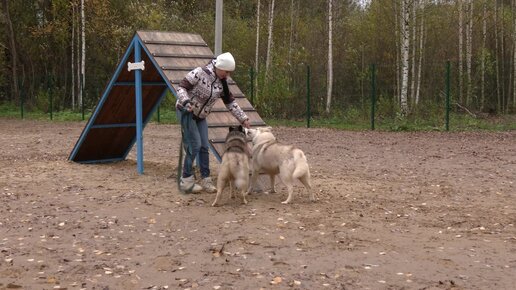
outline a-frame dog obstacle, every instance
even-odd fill
[[[137,31],[134,36],[103,93],[96,107],[69,156],[69,160],[81,163],[95,163],[125,160],[133,145],[137,142],[137,169],[139,174],[143,174],[143,130],[169,89],[177,98],[176,90],[179,83],[188,72],[196,67],[206,65],[214,56],[208,46],[199,35],[175,32],[143,31]],[[211,114],[207,117],[211,151],[219,161],[224,151],[224,142],[229,126],[239,125],[237,121],[226,108],[220,99],[215,105]],[[233,80],[229,79],[228,85],[237,102],[249,117],[251,126],[264,126],[264,122]]]

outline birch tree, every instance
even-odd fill
[[[327,81],[327,96],[326,109],[326,113],[330,113],[331,103],[332,98],[333,80],[333,66],[332,43],[332,0],[328,0],[328,24],[329,28],[328,33],[328,67],[327,76],[328,74]]]
[[[503,113],[505,106],[506,97],[505,90],[505,77],[504,79],[505,73],[505,36],[504,9],[505,6],[503,0],[500,7],[501,9],[500,13],[501,17],[500,26],[500,48],[501,50],[500,55],[501,59],[500,61],[501,65],[500,67],[501,71],[500,73],[502,77],[500,81],[501,81],[501,97],[500,108],[499,113]]]
[[[82,44],[81,51],[81,83],[79,91],[79,92],[78,104],[81,108],[83,104],[83,95],[85,83],[85,61],[86,57],[85,36],[85,13],[84,0],[81,0],[81,46]]]
[[[401,98],[400,100],[401,94],[401,70],[400,66],[401,58],[401,44],[402,40],[401,33],[401,26],[400,24],[401,22],[398,11],[398,5],[397,1],[394,1],[394,5],[395,25],[395,36],[396,58],[396,75],[395,94],[393,95],[397,96],[396,101],[401,104]]]
[[[271,0],[269,7],[268,31],[268,42],[267,46],[266,65],[266,71],[265,73],[266,77],[266,81],[268,80],[270,71],[270,67],[272,59],[273,38],[273,30],[274,10],[274,0]]]
[[[294,25],[294,0],[291,0],[290,22],[290,34],[289,41],[288,60],[288,64],[291,69],[292,63],[291,64],[292,59],[292,53],[293,43]]]
[[[487,28],[487,4],[485,0],[483,3],[482,31],[482,43],[481,66],[481,88],[480,95],[481,93],[480,104],[480,108],[481,112],[484,108],[485,100],[485,83],[486,61],[486,54],[487,54],[486,50]]]
[[[415,98],[415,93],[416,71],[416,59],[417,51],[416,47],[417,39],[417,10],[416,12],[417,6],[417,0],[412,0],[412,20],[413,20],[411,24],[412,26],[412,51],[410,63],[411,77],[411,82],[410,95],[412,100],[416,99]]]
[[[410,32],[410,26],[409,22],[410,10],[409,0],[401,0],[401,35],[402,39],[401,48],[401,92],[400,96],[401,106],[401,113],[405,116],[408,112],[408,84],[409,68]]]
[[[421,80],[422,70],[422,62],[424,53],[424,49],[425,27],[425,1],[427,0],[421,0],[421,6],[420,4],[421,14],[420,28],[419,51],[418,70],[417,81],[417,85],[415,97],[415,103],[417,104],[419,103],[420,95]]]
[[[72,21],[71,42],[71,89],[72,109],[75,109],[76,105],[75,86],[75,28],[76,8],[75,3],[73,0],[71,4],[72,8]]]
[[[463,93],[462,95],[463,89],[463,31],[464,21],[463,4],[463,0],[458,0],[459,23],[459,30],[458,34],[459,40],[458,69],[459,87],[459,102],[463,104]]]
[[[515,12],[516,14],[516,0],[513,0],[512,2],[513,20],[512,18],[513,24],[513,32],[512,36],[513,40],[513,92],[512,107],[516,109],[516,17]]]
[[[9,41],[9,49],[11,57],[11,66],[12,96],[15,100],[19,100],[18,78],[18,74],[17,69],[18,68],[17,59],[18,58],[17,53],[15,37],[12,23],[9,10],[9,0],[3,0],[2,5],[3,3],[3,8],[7,30],[8,37]]]
[[[471,103],[472,85],[472,38],[473,16],[473,0],[468,0],[467,7],[466,35],[466,78],[467,82],[466,86],[466,100],[465,104],[468,105]]]
[[[501,103],[500,82],[500,76],[499,61],[499,57],[498,53],[499,49],[498,24],[498,0],[495,0],[495,24],[494,28],[495,32],[495,56],[496,84],[497,106],[497,111],[500,112],[501,110]]]
[[[257,3],[257,9],[256,34],[256,38],[255,59],[255,96],[257,100],[258,98],[258,90],[259,92],[258,85],[258,76],[257,78],[259,71],[259,44],[260,36],[259,38],[260,24],[260,0],[258,0]]]

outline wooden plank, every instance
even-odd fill
[[[85,139],[78,151],[74,159],[77,162],[82,162],[90,160],[115,159],[123,157],[128,147],[131,143],[136,133],[136,128],[132,127],[126,127],[122,128],[107,128],[91,129]]]
[[[140,38],[144,41],[167,41],[190,42],[204,42],[201,36],[197,34],[186,33],[180,32],[174,32],[152,31],[138,31],[137,33]]]
[[[196,47],[186,46],[177,46],[163,45],[149,44],[145,44],[145,45],[151,54],[154,55],[168,54],[173,55],[209,55],[212,59],[214,56],[211,50],[207,47],[194,46]]]
[[[176,41],[156,40],[144,40],[144,43],[147,45],[164,45],[183,46],[196,46],[207,47],[207,44],[203,42],[180,42]]]
[[[172,66],[187,67],[185,66],[194,67],[202,67],[206,65],[209,61],[204,59],[192,59],[180,58],[160,57],[156,57],[154,58],[160,67],[165,66]]]

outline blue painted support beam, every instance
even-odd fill
[[[143,129],[142,116],[142,71],[139,69],[135,69],[135,84],[136,106],[136,116],[137,150],[137,162],[138,172],[141,176],[144,170],[143,165],[143,138],[142,133]],[[135,37],[134,42],[134,59],[135,63],[141,62],[141,44]]]

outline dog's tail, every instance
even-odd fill
[[[298,149],[293,152],[294,155],[295,169],[293,173],[293,177],[297,179],[307,174],[309,174],[309,168],[308,163],[306,157],[302,151]]]

